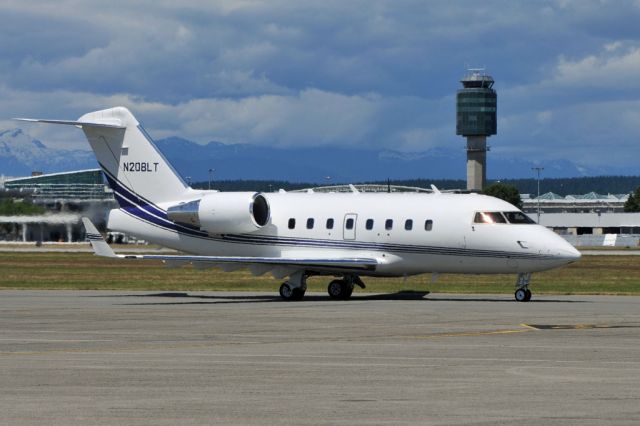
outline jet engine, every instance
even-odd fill
[[[183,203],[167,208],[167,217],[176,223],[196,228],[212,234],[235,233],[246,233],[255,231],[266,225],[270,218],[270,208],[266,197],[260,193],[240,192],[221,192],[207,195],[200,199]]]

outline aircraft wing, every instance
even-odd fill
[[[188,264],[192,264],[197,268],[222,267],[225,271],[230,271],[248,267],[254,275],[260,275],[270,271],[276,278],[282,278],[302,269],[320,272],[375,270],[379,262],[376,258],[345,257],[327,258],[248,257],[232,256],[171,255],[143,254],[139,255],[125,254],[116,254],[88,218],[82,218],[86,231],[86,235],[89,240],[96,255],[106,257],[126,259],[147,259],[160,260],[170,267],[178,267]]]

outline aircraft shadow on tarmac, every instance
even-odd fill
[[[123,303],[123,305],[173,305],[196,304],[247,304],[252,303],[285,302],[276,294],[255,295],[257,294],[209,295],[191,294],[184,292],[165,292],[161,293],[139,294],[104,295],[91,297],[124,297],[147,298],[165,298],[184,299],[180,301]],[[355,295],[347,300],[353,302],[379,300],[393,301],[398,300],[418,300],[432,303],[437,302],[483,302],[514,303],[513,299],[498,296],[494,297],[426,297],[431,293],[428,291],[402,291],[394,293],[387,294]],[[588,301],[578,300],[533,299],[530,303],[589,303]],[[302,302],[321,301],[333,300],[327,295],[311,294],[306,296]]]
[[[255,295],[256,294],[210,295],[191,294],[182,292],[165,292],[167,293],[135,294],[131,294],[108,296],[96,296],[99,297],[131,297],[168,298],[185,299],[185,301],[173,302],[150,302],[128,303],[122,305],[174,305],[197,304],[231,304],[235,303],[240,304],[278,302],[289,303],[282,300],[279,295],[275,294]],[[386,300],[427,300],[423,297],[430,293],[429,292],[400,292],[389,294],[356,295],[347,301]],[[328,295],[312,295],[306,295],[302,302],[319,301],[327,301],[331,300]]]

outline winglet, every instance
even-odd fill
[[[431,184],[431,188],[434,194],[439,194],[437,195],[441,194],[441,192],[435,185]]]
[[[95,255],[114,258],[118,257],[115,253],[103,238],[94,225],[88,218],[84,217],[82,219],[86,232],[86,236],[90,243],[94,251]]]

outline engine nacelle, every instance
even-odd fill
[[[206,195],[201,199],[179,204],[168,208],[167,213],[168,218],[176,223],[186,225],[203,230],[211,234],[236,233],[244,233],[256,231],[266,225],[270,218],[270,210],[268,202],[265,196],[259,193],[241,192],[221,192]]]

